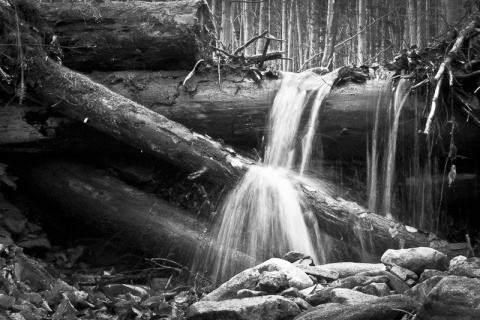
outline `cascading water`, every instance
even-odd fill
[[[325,262],[324,253],[318,244],[322,239],[315,221],[302,199],[299,181],[306,183],[306,177],[300,177],[293,169],[300,167],[301,174],[307,169],[308,159],[311,155],[313,136],[317,125],[320,106],[338,76],[338,71],[322,76],[309,72],[300,74],[284,73],[281,85],[273,104],[267,125],[265,153],[263,166],[252,166],[236,187],[226,198],[216,218],[213,230],[216,244],[215,249],[208,253],[208,257],[201,259],[213,263],[209,267],[214,282],[220,283],[241,270],[272,257],[280,257],[288,251],[295,250],[309,254],[318,262]],[[306,106],[313,100],[306,135],[302,137],[300,133],[301,122]],[[317,189],[329,194],[328,188],[320,182],[308,181]],[[242,252],[253,259],[242,259]]]

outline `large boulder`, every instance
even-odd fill
[[[327,304],[318,306],[306,311],[294,319],[297,320],[371,320],[396,319],[407,312],[413,312],[418,308],[419,304],[413,300],[403,295],[392,295],[387,297],[375,298],[360,303],[348,304],[329,303]]]
[[[417,274],[421,274],[426,269],[446,270],[447,257],[446,255],[432,248],[426,247],[417,247],[419,248],[402,249],[396,250],[390,249],[385,252],[381,258],[382,263],[391,266],[396,265],[411,270]]]
[[[255,267],[246,270],[236,275],[203,298],[202,301],[218,301],[238,298],[237,293],[238,291],[243,289],[254,290],[263,277],[275,271],[278,276],[280,274],[287,279],[287,287],[292,287],[301,290],[313,286],[314,284],[311,278],[304,272],[287,261],[282,259],[273,258]]]
[[[434,276],[428,279],[423,282],[418,284],[410,289],[404,292],[403,294],[408,296],[413,299],[421,303],[425,300],[426,297],[433,289],[445,276],[446,275],[442,275],[438,276]]]
[[[289,320],[300,314],[301,310],[295,302],[287,298],[280,296],[265,296],[261,297],[255,297],[249,298],[218,301],[201,301],[193,304],[189,309],[187,316],[187,320],[218,320],[222,319],[241,320]]]
[[[467,277],[476,278],[480,278],[480,258],[476,257],[472,257],[458,262],[451,265],[448,273],[451,275],[463,276]]]
[[[457,276],[447,276],[440,281],[427,296],[423,304],[417,312],[416,320],[469,320],[480,319],[480,279]]]

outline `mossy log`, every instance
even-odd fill
[[[62,62],[66,66],[79,71],[88,72],[95,70],[162,70],[191,69],[199,59],[204,59],[210,55],[214,32],[214,28],[207,4],[202,0],[180,0],[182,1],[159,2],[130,1],[126,2],[97,1],[87,2],[41,3],[41,18],[50,25],[56,37],[55,44],[59,45],[63,52]]]

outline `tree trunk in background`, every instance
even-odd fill
[[[217,0],[211,0],[211,12],[212,18],[214,25],[214,29],[216,38],[219,39],[219,35],[218,28],[220,24],[221,26],[221,21],[218,21],[217,14]]]
[[[425,0],[425,20],[424,39],[425,43],[423,44],[427,45],[430,43],[431,33],[431,25],[432,17],[430,0]]]
[[[323,67],[327,66],[334,53],[334,48],[336,43],[336,39],[338,27],[338,12],[339,0],[328,0],[327,19],[327,24],[325,36],[325,46],[322,60],[321,64]]]
[[[462,0],[441,0],[444,8],[444,16],[449,26],[449,27],[458,28],[457,24],[459,23],[464,13],[463,2]]]
[[[295,3],[296,18],[297,29],[298,49],[298,67],[299,67],[303,65],[304,61],[304,50],[303,29],[303,24],[301,20],[302,18],[302,14],[300,14],[299,0],[296,0]],[[298,68],[294,69],[298,70]]]
[[[417,38],[416,13],[415,0],[408,0],[408,23],[409,41],[408,45],[410,47],[417,44]]]
[[[266,30],[270,31],[267,24],[267,16],[265,11],[266,7],[266,1],[261,1],[259,6],[258,29],[260,34]],[[262,39],[257,40],[256,49],[256,54],[262,54],[265,44],[266,40],[264,38],[260,38]]]
[[[425,31],[428,27],[426,23],[426,17],[425,19],[426,11],[426,0],[417,0],[416,5],[417,3],[417,25],[416,23],[417,31],[417,47],[421,49],[425,46],[426,42],[425,35]]]
[[[243,4],[242,20],[243,24],[243,30],[244,34],[243,43],[241,44],[245,43],[253,37],[255,33],[254,30],[254,20],[253,3],[250,1],[245,1]],[[252,45],[246,47],[244,51],[245,56],[249,56],[253,54],[255,51]]]
[[[97,2],[87,3],[81,2],[67,3],[41,4],[42,11],[41,16],[52,28],[63,51],[62,63],[66,66],[79,71],[88,72],[95,70],[160,70],[191,69],[199,59],[210,56],[214,27],[207,5],[201,0],[190,1],[182,0],[173,2]],[[147,20],[150,27],[144,26]]]
[[[287,22],[288,17],[287,16],[287,0],[282,0],[282,6],[281,13],[282,11],[281,17],[281,21],[282,39],[284,40],[282,43],[282,50],[284,53],[284,55],[288,57],[287,40],[288,39]],[[283,71],[287,71],[287,60],[282,60],[282,69]]]
[[[231,49],[232,43],[232,27],[231,4],[231,0],[223,0],[222,3],[222,19],[220,36],[220,40],[223,45],[224,49],[228,51],[232,51]]]
[[[292,60],[287,60],[287,71],[293,71],[294,65],[293,61],[294,57],[294,40],[293,36],[294,32],[294,5],[293,5],[296,0],[291,0],[290,4],[290,8],[288,22],[288,37],[287,35],[288,52],[286,56]]]
[[[367,50],[366,37],[366,30],[364,30],[366,25],[366,0],[357,0],[358,8],[358,32],[360,32],[358,36],[358,44],[357,61],[357,65],[360,65],[364,63],[366,59]]]

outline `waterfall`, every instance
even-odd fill
[[[322,76],[308,71],[300,74],[282,73],[282,80],[268,119],[264,160],[262,166],[252,166],[238,184],[226,197],[214,222],[213,231],[217,253],[209,252],[206,260],[214,281],[218,284],[242,270],[272,257],[280,257],[287,252],[294,250],[310,255],[318,263],[325,262],[325,253],[320,245],[322,238],[317,223],[302,200],[302,192],[299,182],[315,185],[315,189],[327,193],[331,192],[325,184],[299,176],[307,170],[312,151],[313,136],[318,126],[318,113],[322,102],[338,76],[338,71]],[[306,128],[302,128],[302,117],[307,112],[306,106],[312,104]],[[239,253],[243,253],[252,259],[239,258]]]

